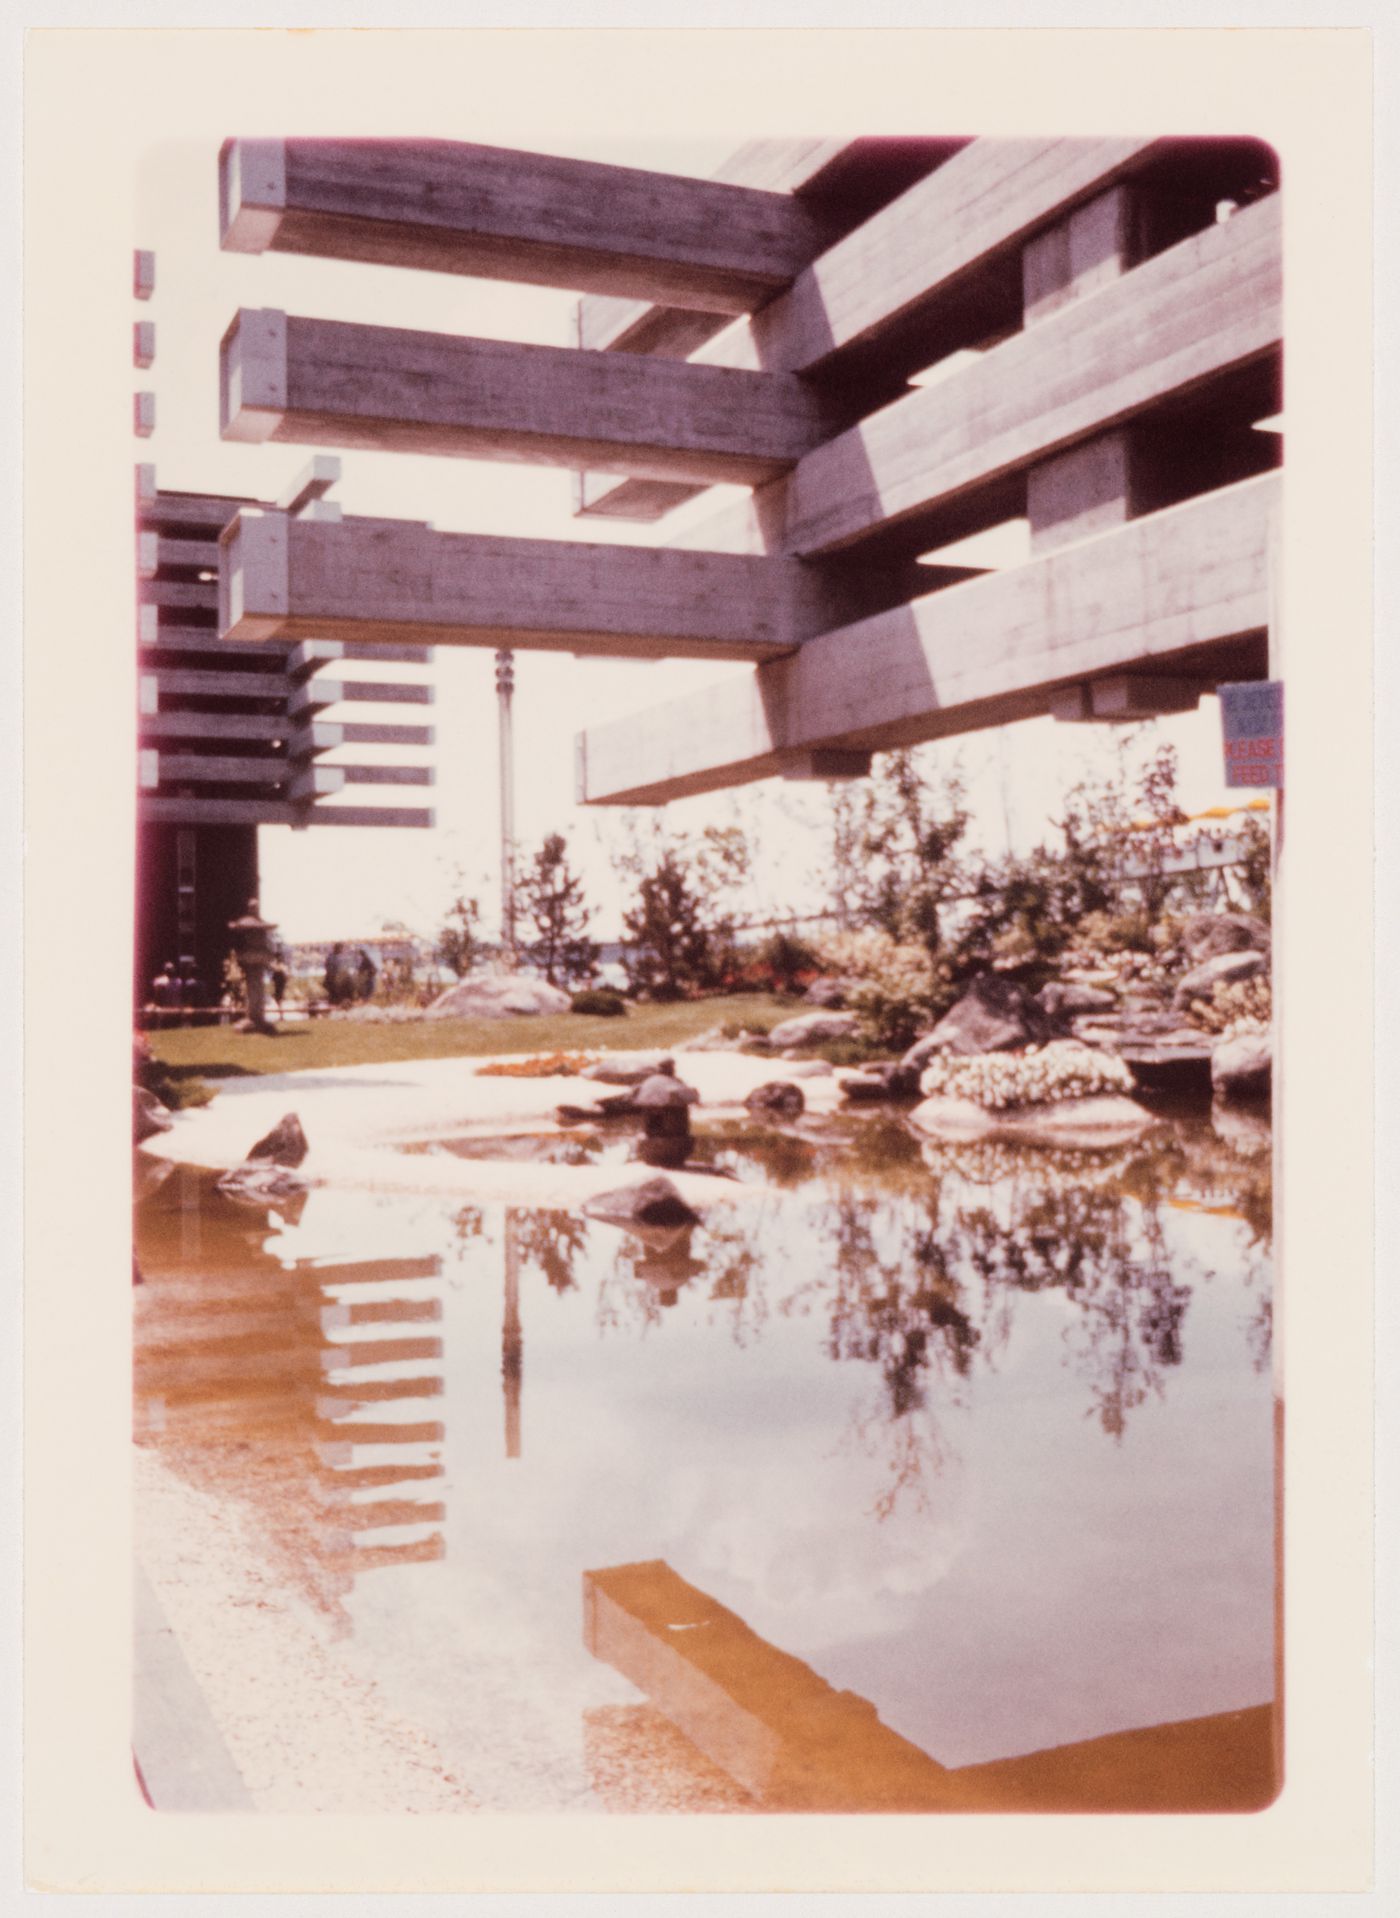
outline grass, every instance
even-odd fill
[[[745,994],[678,1003],[632,1006],[624,1018],[571,1014],[382,1024],[329,1018],[292,1024],[271,1036],[236,1032],[230,1027],[176,1028],[146,1034],[154,1057],[184,1075],[216,1078],[426,1059],[543,1052],[650,1050],[674,1046],[718,1026],[768,1026],[802,1008],[767,994]]]

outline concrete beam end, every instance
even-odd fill
[[[231,139],[224,142],[219,158],[220,246],[224,250],[252,253],[261,253],[274,244],[287,208],[285,142],[281,140],[251,140]]]

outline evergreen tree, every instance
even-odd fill
[[[561,834],[550,834],[517,882],[516,899],[521,915],[534,927],[535,937],[526,950],[552,984],[572,984],[592,977],[599,950],[588,934],[591,915],[584,896],[583,880],[569,867],[566,841]]]

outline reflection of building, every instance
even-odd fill
[[[432,658],[428,647],[220,640],[218,636],[218,539],[225,522],[242,508],[290,519],[271,504],[156,489],[154,467],[137,468],[137,529],[139,592],[139,890],[135,984],[139,1000],[167,961],[195,968],[209,1000],[216,1003],[229,923],[258,892],[257,830],[260,825],[422,827],[432,825],[433,812],[416,806],[327,804],[347,787],[423,787],[432,783],[431,769],[415,764],[330,764],[324,756],[343,746],[430,746],[433,729],[421,724],[323,717],[331,705],[417,707],[432,703],[432,689],[425,684],[336,678],[335,662],[365,659],[421,665]]]
[[[255,1505],[273,1550],[291,1561],[297,1581],[319,1605],[334,1611],[362,1569],[442,1557],[444,1504],[431,1496],[442,1477],[443,1421],[434,1417],[442,1391],[438,1257],[286,1266],[266,1251],[267,1214],[219,1195],[208,1176],[179,1167],[138,1210],[138,1249],[144,1284],[135,1291],[135,1403],[137,1439],[156,1447],[177,1472]]]
[[[1249,1811],[1270,1803],[1280,1779],[1272,1705],[1118,1733],[991,1763],[948,1769],[885,1725],[870,1701],[830,1686],[810,1666],[759,1637],[734,1613],[678,1576],[663,1560],[584,1573],[584,1635],[586,1648],[628,1677],[687,1738],[766,1809],[833,1812],[956,1811]]]

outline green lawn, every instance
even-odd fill
[[[383,1024],[327,1018],[290,1024],[273,1037],[239,1033],[227,1027],[179,1028],[147,1034],[153,1054],[183,1078],[198,1075],[207,1079],[406,1060],[542,1052],[585,1052],[670,1047],[720,1025],[768,1027],[801,1010],[800,1004],[761,993],[674,1004],[632,1006],[625,1017],[604,1018],[568,1013],[545,1016],[444,1020]]]

